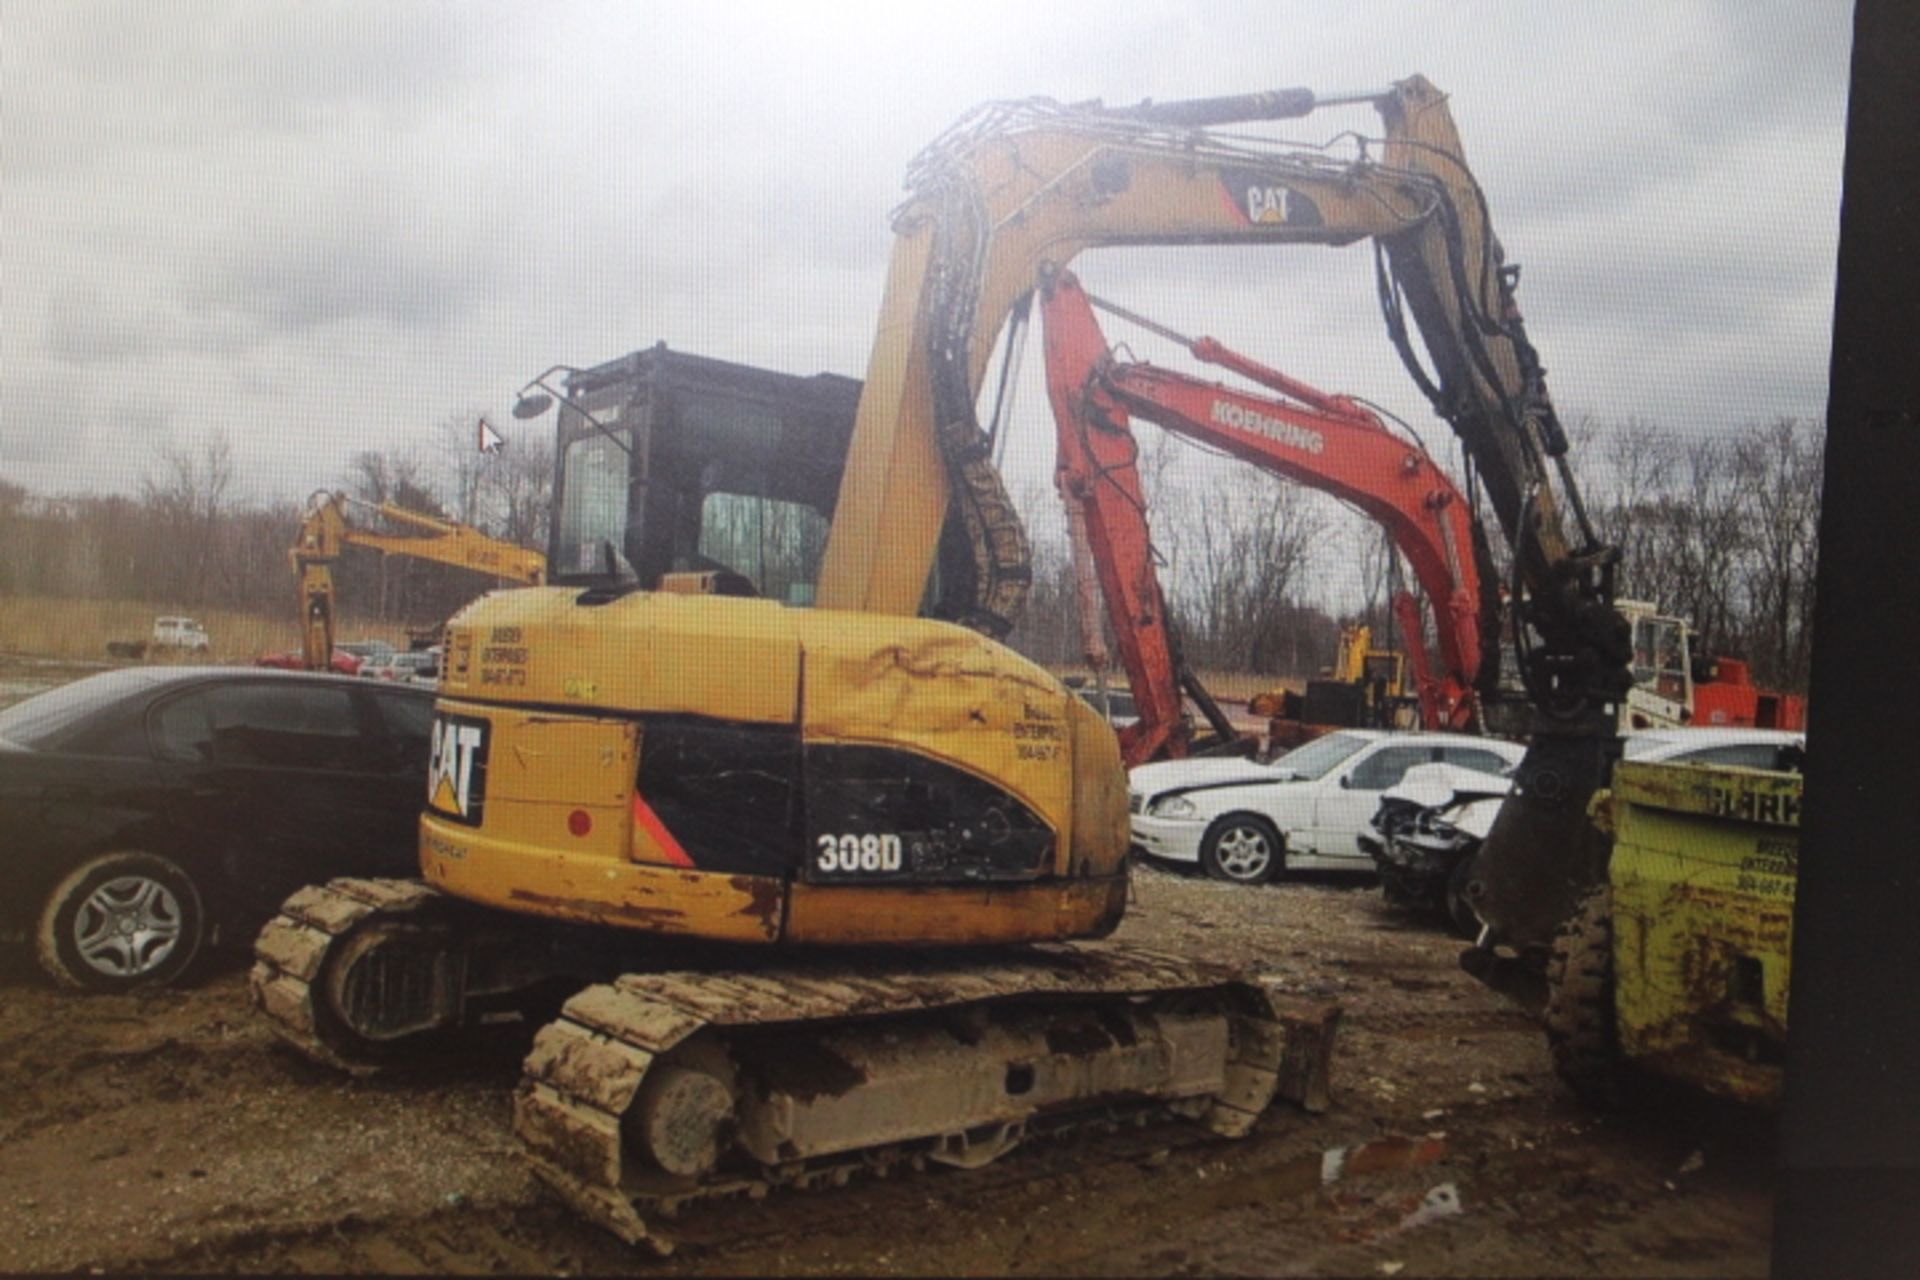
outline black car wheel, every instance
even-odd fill
[[[1276,876],[1283,866],[1283,845],[1277,829],[1265,819],[1249,814],[1232,814],[1217,820],[1202,839],[1201,860],[1206,873],[1215,878],[1242,884],[1260,884]]]
[[[205,918],[199,893],[190,876],[168,859],[147,853],[121,852],[101,855],[81,865],[58,884],[43,906],[36,935],[39,963],[56,981],[75,988],[109,993],[169,984],[182,976],[198,956],[205,934]]]

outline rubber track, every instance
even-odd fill
[[[418,915],[444,896],[420,881],[342,878],[299,890],[282,904],[279,914],[264,926],[255,943],[255,963],[248,976],[253,1003],[280,1038],[311,1059],[359,1076],[377,1072],[382,1064],[344,1056],[325,1040],[319,1028],[317,1006],[312,984],[324,969],[331,950],[376,916],[383,921]]]
[[[1113,944],[1039,946],[1015,959],[991,962],[904,957],[886,973],[818,965],[756,972],[634,974],[583,991],[538,1035],[517,1094],[514,1125],[534,1172],[575,1209],[627,1241],[670,1251],[672,1245],[641,1217],[642,1208],[669,1217],[688,1201],[728,1195],[762,1196],[775,1186],[841,1185],[858,1172],[883,1176],[901,1164],[921,1165],[933,1140],[876,1148],[763,1170],[758,1176],[723,1175],[700,1185],[656,1184],[623,1168],[622,1121],[654,1059],[705,1027],[732,1028],[893,1016],[1012,998],[1151,995],[1187,991],[1224,991],[1230,1006],[1233,1051],[1226,1088],[1198,1119],[1216,1134],[1234,1137],[1246,1134],[1277,1093],[1297,1100],[1308,1110],[1325,1110],[1327,1067],[1339,1006],[1291,1001],[1231,970]],[[1101,1109],[1082,1120],[1149,1119],[1169,1112],[1164,1102],[1135,1107],[1137,1118]],[[1052,1128],[1079,1127],[1065,1120]]]

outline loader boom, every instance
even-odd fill
[[[458,567],[525,585],[538,585],[546,579],[545,555],[493,538],[470,526],[432,516],[391,503],[365,503],[338,492],[318,491],[310,498],[299,536],[289,555],[299,581],[303,661],[309,671],[329,670],[334,642],[335,618],[332,567],[347,547],[354,546]],[[352,526],[346,517],[349,505],[360,507],[376,516],[423,531],[423,536],[384,534]]]

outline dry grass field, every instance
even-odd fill
[[[83,661],[108,659],[108,642],[149,640],[156,616],[191,616],[205,625],[213,645],[208,660],[218,663],[247,662],[262,654],[294,648],[300,643],[290,590],[287,611],[273,615],[124,600],[70,599],[24,596],[0,596],[0,654]],[[1281,686],[1300,689],[1304,682],[1266,675],[1201,670],[1201,683],[1234,714],[1256,693]],[[337,633],[342,640],[383,639],[404,650],[408,642],[403,624],[370,620],[348,613],[342,616]],[[1125,673],[1116,667],[1108,672],[1109,688],[1125,689]],[[1054,668],[1062,677],[1092,678],[1086,667]],[[163,651],[147,660],[181,660]]]
[[[221,663],[250,661],[261,654],[298,647],[299,638],[291,589],[285,613],[271,615],[122,600],[60,599],[37,597],[0,597],[0,653],[78,660],[105,660],[108,642],[150,640],[155,617],[176,615],[196,618],[207,628],[212,647],[205,660]],[[349,615],[343,618],[337,633],[341,639],[383,639],[404,650],[407,640],[404,627],[396,623],[369,622]],[[158,660],[187,660],[187,656],[159,651]]]

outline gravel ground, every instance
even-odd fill
[[[283,1051],[250,1015],[237,962],[190,989],[128,997],[79,997],[47,988],[19,953],[0,964],[0,1271],[523,1272],[1054,1274],[1760,1275],[1766,1269],[1772,1126],[1765,1117],[1684,1098],[1630,1120],[1599,1120],[1559,1093],[1536,1028],[1455,968],[1456,940],[1383,906],[1376,891],[1323,880],[1245,889],[1145,868],[1121,939],[1242,963],[1344,1004],[1331,1113],[1315,1117],[1276,1107],[1248,1139],[1224,1143],[1178,1125],[1032,1146],[978,1171],[944,1170],[830,1191],[697,1206],[679,1225],[683,1247],[664,1262],[627,1249],[552,1203],[516,1163],[507,1124],[523,1031],[448,1068],[423,1068],[375,1081],[344,1081]],[[1323,1182],[1327,1151],[1353,1149],[1345,1178]]]

